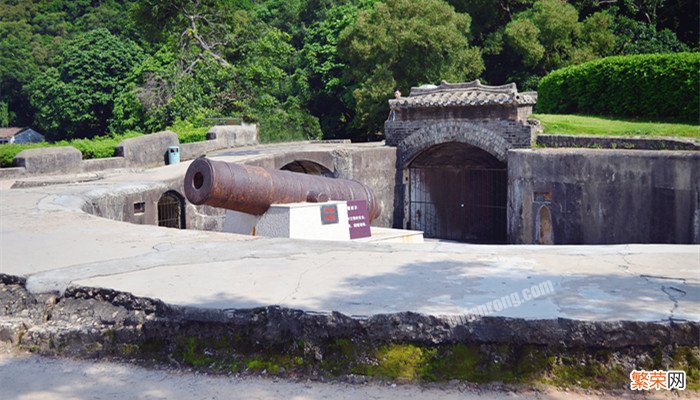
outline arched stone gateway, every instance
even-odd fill
[[[161,196],[157,204],[158,220],[158,225],[164,227],[168,227],[180,229],[185,229],[185,214],[184,199],[182,195],[175,191],[168,191]]]
[[[390,113],[385,125],[386,144],[397,147],[397,198],[395,221],[401,221],[404,228],[423,230],[428,237],[474,242],[506,242],[507,212],[507,157],[509,149],[530,147],[538,126],[528,119],[538,96],[533,92],[519,93],[514,84],[499,86],[485,86],[477,80],[469,83],[451,84],[444,82],[439,86],[429,85],[412,88],[409,96],[389,101]]]
[[[399,162],[404,166],[409,164],[416,156],[430,147],[447,143],[460,143],[470,145],[482,149],[503,163],[507,161],[507,151],[513,146],[510,142],[496,132],[485,128],[478,124],[467,121],[445,121],[427,125],[409,136],[398,144]]]
[[[406,199],[406,228],[423,231],[426,237],[438,238],[478,243],[502,243],[506,241],[507,193],[507,174],[506,165],[491,154],[475,146],[457,142],[451,142],[432,146],[415,157],[405,169],[408,179]]]

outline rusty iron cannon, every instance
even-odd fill
[[[382,211],[371,190],[361,183],[353,180],[338,179],[280,170],[271,170],[260,167],[212,160],[207,158],[197,158],[189,167],[185,176],[184,189],[187,200],[196,205],[204,204],[256,215],[260,215],[266,212],[272,204],[281,204],[301,202],[322,202],[330,200],[346,201],[353,200],[367,200],[370,221],[378,217]]]

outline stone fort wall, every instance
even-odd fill
[[[508,234],[510,243],[525,244],[541,243],[548,244],[690,243],[700,243],[700,153],[696,151],[666,151],[575,149],[538,149],[534,150],[511,150],[508,157]]]

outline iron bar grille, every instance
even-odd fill
[[[180,200],[174,196],[169,194],[164,194],[158,202],[158,224],[159,226],[175,228],[181,229],[181,225],[180,206],[181,208]]]
[[[507,169],[484,169],[463,167],[431,166],[409,168],[409,203],[408,228],[423,231],[426,238],[436,238],[476,243],[506,243],[507,195]]]

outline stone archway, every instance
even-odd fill
[[[185,229],[185,216],[184,197],[175,191],[171,190],[163,194],[160,198],[157,204],[158,222],[158,226],[181,229]]]
[[[436,145],[453,142],[467,144],[482,149],[500,161],[506,163],[508,151],[513,145],[501,135],[493,130],[487,129],[480,125],[466,121],[445,121],[426,126],[413,133],[398,144],[398,153],[399,163],[403,168],[413,159],[424,150]]]
[[[483,85],[479,80],[459,83],[442,82],[439,86],[429,84],[411,88],[409,96],[389,100],[390,115],[384,125],[387,145],[397,147],[396,197],[394,218],[395,226],[399,227],[396,222],[403,221],[403,227],[411,226],[417,228],[408,215],[413,200],[410,196],[412,181],[416,176],[418,170],[424,170],[428,167],[433,168],[430,173],[436,176],[436,167],[442,163],[443,175],[454,169],[463,171],[452,175],[465,178],[471,174],[480,174],[495,187],[507,186],[506,164],[509,150],[515,148],[526,148],[531,146],[538,127],[528,120],[537,99],[536,92],[518,92],[515,84],[496,86]],[[458,162],[432,161],[433,165],[422,165],[424,152],[431,152],[448,143],[468,151],[445,157],[455,159],[465,158]],[[505,233],[496,235],[475,235],[477,241],[504,241]],[[456,177],[449,178],[442,186],[459,192],[460,186],[454,184]],[[475,163],[475,159],[467,159],[465,154],[475,155],[476,160],[490,159],[486,164]],[[491,169],[499,171],[492,182],[485,171]],[[472,241],[470,235],[460,235],[461,240]],[[492,162],[499,163],[497,168],[488,167]],[[452,234],[459,230],[450,228]],[[432,159],[440,158],[433,154]],[[478,231],[469,229],[473,234]],[[497,207],[501,207],[500,199]]]
[[[436,238],[476,243],[506,243],[507,199],[507,175],[506,164],[490,153],[478,147],[460,142],[446,142],[429,147],[413,157],[405,167],[404,226],[409,229],[422,230],[426,238]]]

